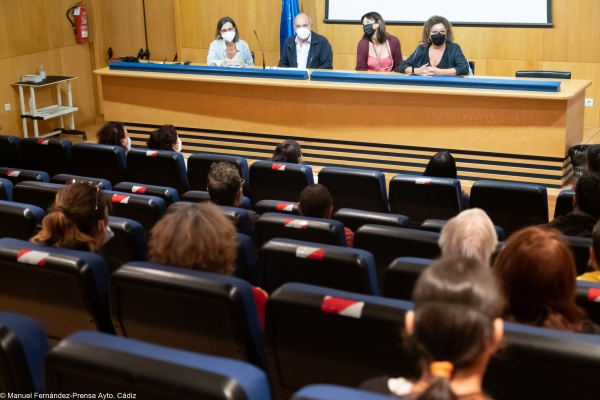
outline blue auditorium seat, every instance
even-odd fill
[[[113,239],[104,244],[101,249],[101,254],[121,265],[135,261],[146,261],[147,241],[147,237],[142,225],[136,221],[129,219],[110,216],[108,225],[115,235]]]
[[[166,206],[168,207],[169,205],[179,201],[179,195],[176,190],[170,187],[148,185],[129,182],[122,182],[114,186],[114,191],[152,196],[158,197],[164,200]]]
[[[361,250],[335,246],[317,244],[309,242],[285,239],[273,239],[264,244],[259,251],[259,286],[269,293],[273,292],[283,284],[292,282],[303,283],[363,294],[378,295],[379,293],[373,256],[369,253]]]
[[[428,219],[423,222],[419,228],[421,230],[425,230],[425,231],[441,233],[442,230],[448,221],[444,220]],[[506,241],[506,235],[504,230],[502,227],[495,225],[494,228],[496,232],[498,241]]]
[[[55,202],[56,194],[65,187],[64,184],[58,184],[33,181],[24,181],[14,186],[13,191],[13,200],[20,203],[34,205],[42,209],[47,214],[51,206]]]
[[[43,362],[49,348],[45,333],[41,324],[33,319],[22,315],[4,312],[0,312],[0,393],[15,393],[26,394],[43,391]]]
[[[71,155],[72,142],[70,140],[62,139],[34,138],[26,138],[21,140],[20,146],[21,154],[21,164],[23,169],[45,171],[51,176],[59,174],[72,174]]]
[[[226,216],[234,222],[238,232],[248,236],[254,239],[254,227],[250,215],[246,209],[235,207],[219,206]]]
[[[237,278],[217,274],[140,262],[134,262],[123,266],[110,277],[111,317],[118,335],[191,351],[248,361],[262,368],[266,368],[265,355],[257,311],[251,285],[247,282]]]
[[[20,152],[20,138],[16,136],[8,135],[0,135],[0,167],[16,168],[20,168],[21,163],[20,160],[21,157]]]
[[[209,192],[205,191],[197,190],[192,190],[183,194],[180,200],[195,203],[202,203],[211,201]],[[242,202],[239,206],[247,210],[252,210],[252,205],[250,200],[247,196],[242,196]]]
[[[486,212],[494,224],[503,227],[508,235],[524,227],[548,223],[548,205],[547,190],[545,186],[537,184],[516,183],[490,180],[479,180],[471,187],[469,208],[481,208]]]
[[[72,162],[74,174],[84,176],[106,179],[110,181],[112,185],[128,180],[127,169],[127,159],[125,150],[120,146],[97,144],[83,142],[75,144],[72,148]]]
[[[4,238],[0,240],[0,311],[14,312],[32,317],[42,323],[49,338],[53,340],[61,339],[76,331],[84,329],[93,329],[106,332],[114,332],[108,313],[108,268],[104,259],[98,255],[87,252],[48,247],[20,240]]]
[[[304,387],[291,397],[291,400],[390,400],[391,397],[358,389],[333,385],[315,384]]]
[[[18,183],[26,181],[49,182],[50,178],[46,172],[42,171],[36,171],[13,168],[0,167],[0,178],[7,179],[15,185]]]
[[[575,190],[562,190],[557,197],[555,205],[554,219],[560,216],[565,216],[574,210],[573,205],[573,198],[575,195]]]
[[[88,177],[75,175],[65,174],[61,174],[50,177],[50,183],[63,184],[75,182],[92,182],[99,185],[100,189],[105,190],[113,190],[112,184],[109,180],[101,178],[93,177]]]
[[[411,302],[358,294],[303,284],[291,283],[283,286],[272,295],[267,301],[265,335],[270,375],[275,397],[279,399],[288,398],[295,392],[306,385],[318,383],[356,387],[367,379],[383,375],[411,378],[421,375],[417,363],[402,345],[405,313],[413,308]]]
[[[412,293],[417,280],[422,272],[431,265],[432,260],[412,257],[402,257],[392,261],[385,273],[385,282],[383,292],[384,297],[410,301],[412,300]]]
[[[0,179],[0,200],[7,201],[12,201],[12,197],[13,185],[11,181],[7,179],[1,178]]]
[[[44,210],[34,205],[5,201],[0,201],[0,238],[6,237],[24,240],[28,240],[33,236],[38,225],[40,226],[45,215]]]
[[[184,159],[182,154],[174,151],[152,150],[144,149],[132,149],[127,154],[127,163],[128,173],[130,181],[150,185],[169,187],[174,188],[181,195],[190,190]]]
[[[314,179],[312,170],[310,166],[303,164],[295,164],[267,161],[256,161],[250,167],[250,177],[251,197],[253,204],[261,200],[269,200],[298,201],[301,193],[306,186],[314,184]]]
[[[188,169],[187,174],[191,190],[207,191],[208,174],[211,166],[214,162],[228,162],[234,164],[239,170],[241,178],[245,181],[243,189],[245,194],[250,195],[250,178],[247,160],[243,157],[227,155],[222,155],[203,153],[195,153],[188,158]]]
[[[387,195],[385,177],[382,172],[376,171],[337,167],[325,167],[319,172],[318,181],[328,189],[333,199],[334,212],[342,208],[346,208],[367,211],[383,213],[389,213],[389,207]]]
[[[254,226],[256,247],[259,248],[268,241],[275,238],[284,238],[346,247],[346,240],[344,227],[342,223],[334,220],[326,219],[296,216],[291,216],[287,214],[273,213],[265,213],[256,221]]]
[[[410,219],[406,216],[395,214],[376,212],[365,211],[347,208],[341,208],[332,215],[332,219],[342,222],[345,227],[355,231],[362,226],[368,224],[373,224],[397,227],[406,228],[410,228],[411,224]]]
[[[460,199],[461,193],[461,188],[460,181],[456,179],[430,177],[411,175],[404,175],[400,174],[393,177],[389,184],[389,193],[390,209],[392,213],[404,215],[410,218],[414,228],[418,228],[426,219],[434,219],[447,220],[462,212]]]
[[[271,400],[268,378],[264,372],[252,365],[239,361],[193,353],[147,343],[141,341],[94,332],[84,332],[71,335],[50,351],[45,363],[45,393],[110,393],[116,397],[132,394],[139,399],[161,399],[196,400],[200,399],[223,400]]]
[[[258,279],[258,272],[257,257],[252,238],[246,235],[237,232],[236,236],[238,241],[238,254],[236,260],[236,269],[234,274],[238,278],[243,279],[255,286],[257,285]]]
[[[109,198],[112,203],[112,210],[110,215],[134,220],[141,224],[146,232],[148,233],[154,225],[166,212],[166,208],[164,200],[158,197],[135,194],[126,194],[121,192],[111,191],[102,191],[103,194]]]
[[[259,214],[263,214],[269,212],[283,213],[293,215],[300,215],[297,202],[293,202],[273,200],[261,200],[254,205],[253,210]]]

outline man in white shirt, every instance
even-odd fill
[[[312,21],[308,15],[301,13],[296,16],[294,22],[294,28],[296,35],[290,37],[285,40],[281,53],[280,60],[278,66],[282,67],[306,69],[332,69],[333,55],[331,45],[325,37],[312,31]]]

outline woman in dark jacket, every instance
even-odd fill
[[[468,63],[459,45],[454,42],[452,26],[446,18],[439,16],[434,16],[424,23],[422,38],[422,42],[411,56],[400,64],[399,71],[407,74],[452,76],[465,75],[469,75],[469,68]]]

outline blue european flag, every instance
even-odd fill
[[[294,23],[294,19],[300,12],[298,0],[282,0],[282,9],[280,31],[280,52],[283,47],[284,41],[290,36],[294,35],[294,31],[293,27]]]

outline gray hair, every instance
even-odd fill
[[[494,225],[488,216],[483,210],[475,208],[463,211],[455,217],[449,220],[442,230],[439,239],[439,245],[442,251],[442,256],[457,256],[475,259],[489,266],[490,265],[491,257],[495,250],[498,243],[497,235]]]

